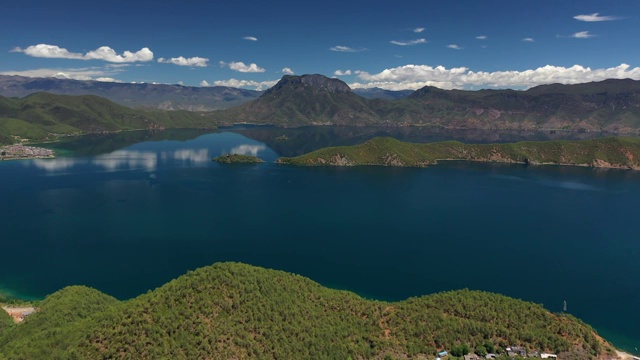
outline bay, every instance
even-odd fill
[[[84,284],[125,300],[161,285],[191,269],[221,261],[236,261],[294,272],[334,288],[347,289],[372,298],[393,300],[454,289],[467,288],[491,291],[543,304],[552,311],[561,311],[566,300],[569,312],[589,323],[620,348],[631,351],[640,344],[640,261],[640,238],[637,227],[640,210],[640,173],[631,171],[547,166],[541,167],[453,162],[422,169],[369,167],[347,168],[298,168],[271,163],[280,155],[290,156],[319,147],[356,142],[380,134],[380,129],[293,129],[235,128],[219,133],[184,132],[133,133],[102,137],[87,137],[50,145],[70,154],[56,159],[0,162],[0,223],[1,235],[0,293],[38,299],[67,285]],[[435,134],[424,130],[412,133],[386,132],[391,136],[420,142],[456,138],[462,141],[497,141],[494,133]],[[269,162],[257,165],[219,165],[210,158],[228,152],[256,155]],[[563,134],[500,134],[498,141],[536,139]],[[594,134],[571,134],[585,138]]]

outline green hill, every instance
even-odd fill
[[[603,139],[571,141],[531,141],[506,144],[465,144],[455,141],[420,144],[402,142],[391,138],[375,138],[359,145],[351,146],[325,148],[297,157],[277,159],[279,163],[297,165],[326,165],[343,166],[366,165],[421,167],[434,164],[439,160],[460,160],[490,162],[519,163],[534,165],[539,164],[570,165],[600,167],[632,169],[640,170],[640,138],[629,138],[612,137]]]
[[[83,287],[66,288],[49,296],[40,304],[39,311],[20,324],[10,327],[0,334],[0,356],[9,359],[66,358],[83,359],[225,359],[236,358],[327,359],[385,358],[433,356],[438,349],[457,351],[467,346],[480,352],[495,347],[499,351],[510,345],[519,345],[532,349],[559,352],[569,351],[586,358],[612,351],[611,346],[597,336],[592,328],[569,315],[550,313],[540,305],[484,292],[465,290],[442,293],[393,302],[367,300],[349,292],[328,289],[302,276],[235,263],[220,263],[187,273],[159,288],[131,300],[120,302],[97,291]]]
[[[202,128],[213,127],[212,123],[203,115],[184,111],[152,111],[136,110],[116,104],[106,99],[91,95],[81,96],[56,95],[45,93],[36,93],[21,99],[0,97],[0,141],[4,143],[13,142],[12,136],[16,136],[33,141],[53,140],[62,135],[69,135],[141,129],[188,128]]]

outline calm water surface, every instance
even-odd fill
[[[237,133],[199,134],[191,133],[180,136],[128,134],[126,139],[86,138],[56,145],[74,151],[75,155],[46,160],[0,162],[0,218],[2,257],[0,264],[0,293],[25,297],[42,297],[67,285],[84,284],[125,300],[161,285],[191,269],[221,261],[238,261],[298,273],[331,287],[352,290],[364,296],[389,300],[460,288],[493,291],[539,303],[553,311],[560,311],[566,299],[569,312],[587,321],[618,346],[631,351],[640,346],[640,278],[640,172],[561,167],[530,167],[452,162],[424,169],[367,167],[355,168],[298,168],[268,163],[248,166],[215,164],[210,158],[226,152],[254,154],[270,162],[294,148],[277,142],[277,129],[267,136],[262,128],[258,141]]]

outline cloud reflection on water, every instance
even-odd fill
[[[182,149],[158,153],[151,151],[127,150],[120,150],[107,154],[99,155],[90,159],[84,158],[63,157],[51,159],[35,159],[24,164],[27,166],[34,166],[51,174],[60,174],[77,166],[90,164],[98,167],[105,171],[109,172],[121,170],[135,170],[140,169],[151,172],[157,169],[159,161],[169,161],[173,160],[188,163],[203,163],[210,160],[209,149],[203,148],[201,149]]]
[[[248,155],[257,156],[258,152],[266,150],[266,145],[255,145],[243,144],[232,148],[230,152],[233,154]]]

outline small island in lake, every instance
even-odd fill
[[[223,155],[213,158],[213,161],[220,163],[224,163],[228,164],[235,163],[242,163],[246,164],[257,163],[263,163],[264,161],[257,157],[248,155],[236,154],[223,154]]]
[[[276,163],[303,166],[348,166],[371,165],[409,167],[424,167],[445,160],[457,160],[487,162],[516,163],[528,165],[554,165],[583,166],[599,168],[614,168],[640,170],[640,138],[613,137],[591,140],[567,141],[533,141],[499,144],[466,144],[456,141],[417,144],[404,142],[391,138],[375,138],[355,146],[329,147],[296,157],[278,159]]]

